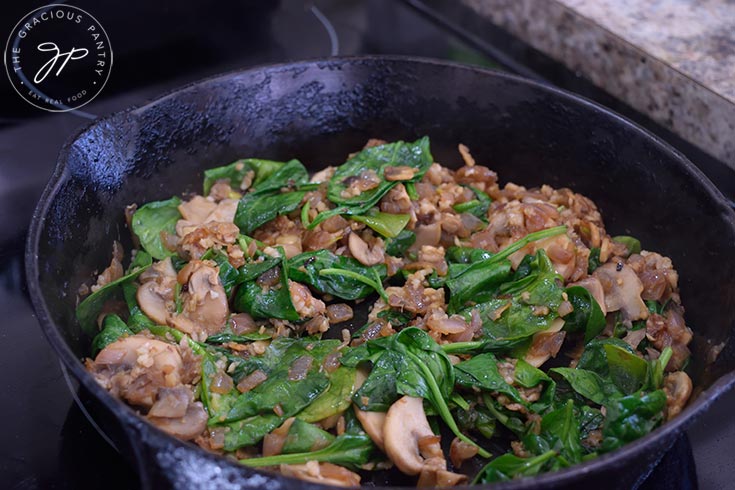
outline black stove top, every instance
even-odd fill
[[[411,54],[481,64],[539,76],[537,71],[524,68],[525,59],[500,57],[497,51],[474,41],[461,29],[430,18],[431,8],[418,1],[401,3],[389,0],[246,2],[220,4],[216,12],[204,12],[198,2],[176,2],[164,7],[137,1],[127,2],[124,12],[110,2],[74,1],[94,15],[107,30],[116,57],[109,84],[99,97],[80,113],[46,114],[29,106],[11,91],[5,78],[0,85],[4,113],[0,117],[0,259],[0,310],[6,318],[0,331],[0,368],[4,397],[0,411],[4,425],[0,456],[0,475],[4,488],[34,489],[138,488],[136,471],[123,460],[82,408],[79,398],[86,396],[66,373],[42,335],[31,308],[25,286],[22,259],[25,235],[32,210],[51,172],[57,154],[64,141],[89,119],[139,104],[171,88],[226,70],[271,62],[362,53]],[[729,452],[735,443],[735,422],[726,416],[735,408],[735,392],[719,401],[707,417],[680,438],[649,475],[641,475],[639,488],[728,488],[735,475]],[[735,184],[734,174],[677,141],[672,142],[696,162],[712,177],[729,179],[723,189]],[[7,35],[13,22],[38,5],[25,4],[0,20],[0,34]],[[607,106],[615,103],[598,94]],[[553,82],[565,86],[557,77],[549,77]],[[579,80],[571,86],[579,90]]]

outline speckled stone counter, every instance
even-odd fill
[[[460,0],[463,4],[523,41],[582,75],[601,88],[735,169],[735,0]]]

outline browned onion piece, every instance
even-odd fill
[[[254,320],[249,314],[245,313],[238,313],[231,318],[232,326],[233,333],[240,335],[255,332],[258,328]]]
[[[352,308],[348,305],[344,303],[339,303],[327,306],[327,315],[329,322],[333,324],[342,322],[347,321],[353,318],[353,312]]]
[[[451,443],[449,456],[453,466],[456,468],[460,468],[463,462],[475,456],[478,452],[478,447],[463,441],[456,437],[455,437]]]
[[[308,372],[313,362],[313,357],[309,356],[301,356],[294,361],[291,365],[289,370],[288,379],[292,381],[302,380],[305,379]]]
[[[253,389],[259,385],[263,382],[269,378],[266,373],[260,370],[256,370],[244,378],[237,384],[237,388],[240,392],[244,393],[249,391]]]
[[[223,394],[229,393],[233,389],[234,383],[231,377],[222,371],[218,371],[213,377],[211,383],[210,388],[214,393]]]

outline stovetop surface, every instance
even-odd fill
[[[73,4],[89,10],[106,28],[117,57],[109,88],[80,113],[42,114],[1,91],[3,101],[8,98],[0,124],[0,275],[0,309],[5,317],[0,332],[0,371],[3,375],[3,401],[0,407],[3,435],[0,445],[0,476],[4,484],[17,489],[37,489],[138,488],[137,474],[100,435],[74,400],[78,396],[76,384],[68,377],[40,331],[28,299],[22,261],[25,235],[32,210],[51,172],[60,146],[73,132],[93,118],[144,102],[167,90],[219,72],[266,63],[343,54],[407,54],[436,57],[498,67],[497,62],[404,4],[388,0],[360,1],[331,1],[308,3],[289,1],[256,7],[254,1],[237,7],[240,16],[206,15],[195,24],[200,30],[183,38],[179,29],[151,33],[148,43],[129,34],[133,14],[118,16],[107,3],[77,2]],[[735,393],[729,393],[674,446],[639,488],[728,488],[735,475],[730,456],[735,443],[735,421],[728,415],[735,410]],[[176,20],[173,7],[158,10],[134,2],[126,8],[135,13],[135,3],[147,9],[150,16]],[[26,5],[10,18],[18,18],[33,5]],[[197,10],[184,1],[183,10]],[[172,53],[166,61],[162,61],[163,52]]]

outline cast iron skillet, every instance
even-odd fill
[[[735,215],[712,184],[680,154],[650,134],[604,108],[566,92],[506,74],[458,64],[402,57],[357,57],[278,65],[225,74],[172,92],[151,103],[95,121],[72,138],[61,151],[55,171],[35,211],[27,246],[26,263],[30,293],[43,331],[67,367],[96,401],[95,417],[124,455],[136,464],[144,488],[171,486],[178,488],[318,488],[322,487],[247,469],[168,436],[148,424],[96,384],[79,360],[88,354],[89,338],[82,334],[74,316],[77,289],[107,263],[114,238],[131,247],[122,212],[125,205],[166,198],[187,191],[201,190],[202,170],[246,156],[280,159],[298,158],[313,170],[339,163],[371,137],[395,140],[430,135],[435,160],[451,166],[459,165],[458,142],[468,145],[476,159],[497,171],[503,182],[512,181],[528,185],[568,186],[592,198],[602,210],[609,233],[639,236],[644,246],[670,256],[678,270],[687,321],[696,331],[691,369],[698,395],[681,415],[649,435],[613,453],[563,471],[501,485],[493,488],[547,488],[603,486],[634,487],[683,430],[735,381],[735,349],[730,342],[713,365],[706,362],[709,347],[728,340],[735,324]],[[366,485],[385,485],[380,478]]]

